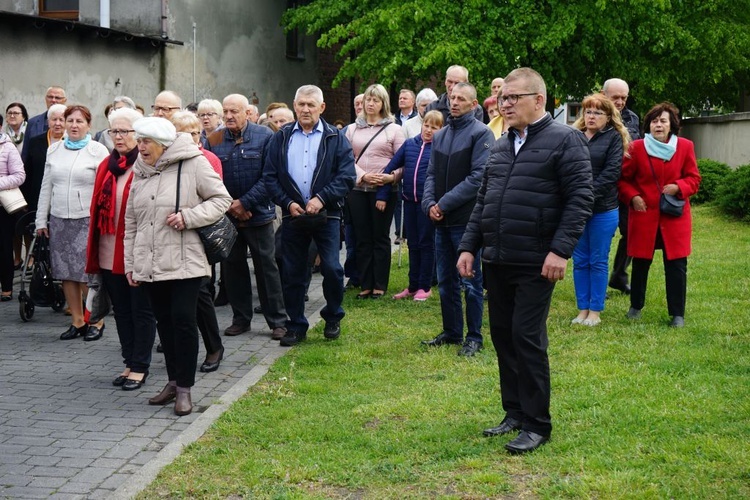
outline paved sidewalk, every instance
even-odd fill
[[[192,394],[194,410],[190,416],[178,417],[173,414],[173,405],[149,406],[146,400],[157,393],[167,381],[163,355],[154,352],[150,375],[142,390],[127,392],[111,385],[111,380],[123,369],[113,317],[109,316],[103,338],[96,342],[60,341],[59,336],[69,324],[69,318],[48,308],[37,308],[30,322],[24,323],[20,320],[18,301],[14,301],[0,303],[0,498],[128,498],[147,485],[161,468],[178,455],[183,446],[199,438],[220,414],[264,374],[272,363],[288,350],[269,338],[271,332],[260,314],[253,318],[251,331],[236,337],[224,337],[225,357],[218,372],[206,374],[199,373]],[[307,309],[312,325],[319,319],[317,312],[324,306],[320,274],[314,274]],[[216,308],[221,331],[231,323],[231,307]],[[205,352],[201,341],[198,363],[202,362]]]

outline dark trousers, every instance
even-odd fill
[[[272,223],[260,226],[238,227],[238,237],[228,257],[224,262],[222,279],[225,284],[228,299],[233,311],[233,324],[249,325],[253,315],[252,284],[247,258],[247,250],[249,246],[253,264],[260,305],[269,328],[283,327],[287,318],[278,268],[275,259],[275,240]]]
[[[664,252],[663,259],[665,275],[665,282],[668,310],[670,316],[684,316],[686,304],[687,269],[687,258],[668,260]],[[631,308],[642,310],[645,304],[648,275],[652,260],[646,259],[634,258],[632,262],[631,299]]]
[[[402,181],[398,183],[397,195],[395,201],[393,219],[395,227],[395,233],[396,237],[401,237],[402,235],[406,235],[405,231],[402,232],[402,227],[403,201],[402,197],[403,191],[403,186]],[[403,217],[405,219],[405,213]]]
[[[619,202],[618,212],[619,220],[618,225],[619,231],[621,236],[619,240],[609,280],[609,286],[617,289],[621,289],[628,285],[628,278],[627,269],[632,260],[627,254],[627,239],[628,217],[629,206]]]
[[[195,374],[197,365],[198,347],[198,332],[196,324],[196,314],[199,291],[203,277],[187,279],[142,283],[149,295],[156,320],[159,336],[164,352],[166,366],[169,381],[175,381],[178,387],[192,387],[195,382]]]
[[[13,241],[15,233],[15,226],[16,218],[8,213],[0,206],[0,282],[3,292],[9,292],[13,290],[14,268]]]
[[[207,354],[213,354],[221,350],[223,347],[220,334],[219,327],[213,302],[213,294],[210,289],[211,283],[211,278],[202,278],[198,295],[196,316],[197,326],[202,337]]]
[[[149,369],[152,356],[152,351],[156,333],[156,322],[148,295],[143,287],[131,287],[124,275],[115,274],[107,270],[101,270],[102,282],[111,300],[124,364],[132,371],[138,373],[145,373]]]
[[[546,325],[554,284],[540,276],[541,269],[536,267],[495,265],[484,263],[484,269],[489,302],[488,306],[491,336],[498,358],[502,404],[506,415],[521,421],[522,429],[544,435],[550,435],[552,428],[550,412],[550,375],[547,351],[548,339]]]
[[[429,290],[432,284],[433,272],[435,265],[435,227],[422,210],[421,203],[404,200],[403,205],[405,235],[409,243],[408,247],[409,257],[409,292],[415,292],[419,290]]]
[[[391,254],[390,227],[394,210],[396,193],[392,191],[387,202],[385,210],[381,212],[375,207],[376,199],[376,192],[351,191],[348,198],[355,235],[356,243],[356,257],[360,281],[361,290],[387,290],[389,281]]]
[[[344,311],[341,305],[343,300],[344,292],[343,278],[344,272],[339,260],[340,238],[340,220],[329,218],[324,226],[311,231],[294,228],[286,218],[282,224],[283,260],[283,281],[284,298],[289,319],[286,325],[288,331],[306,333],[310,323],[305,316],[305,306],[304,297],[309,280],[310,266],[308,258],[308,251],[311,241],[315,242],[320,259],[320,267],[323,278],[323,292],[326,303],[319,315],[326,321],[340,321],[344,316]]]

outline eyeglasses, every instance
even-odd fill
[[[520,97],[527,96],[535,96],[539,93],[524,93],[522,94],[514,94],[503,96],[502,95],[498,96],[498,101],[501,105],[506,103],[511,105],[515,105],[518,101]]]
[[[151,107],[153,111],[158,112],[167,112],[173,110],[177,110],[181,109],[179,106],[175,107],[165,107],[152,105]]]
[[[592,116],[599,117],[604,116],[607,114],[606,113],[601,111],[595,110],[587,110],[583,113],[587,116]]]
[[[113,137],[119,136],[118,135],[123,137],[128,135],[130,133],[135,132],[135,130],[122,130],[116,129],[114,130],[110,130],[109,129],[108,134]]]
[[[22,112],[14,111],[9,111],[5,113],[7,114],[5,115],[10,116],[17,116],[22,114]]]
[[[218,114],[219,113],[212,112],[210,113],[203,113],[198,115],[199,118],[202,119],[209,118],[213,116],[217,116]]]

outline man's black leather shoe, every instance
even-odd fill
[[[544,444],[549,440],[549,436],[542,435],[529,431],[522,430],[516,438],[505,445],[506,450],[512,454],[518,454],[527,453],[535,450]]]
[[[280,346],[294,346],[306,340],[306,333],[299,333],[292,331],[287,331],[286,335],[280,340]]]
[[[447,333],[443,332],[431,340],[424,340],[420,344],[432,347],[436,347],[449,344],[454,345],[458,345],[462,344],[461,339],[452,339]]]
[[[478,353],[482,348],[482,344],[475,341],[468,340],[463,343],[462,347],[459,351],[457,355],[467,357],[471,357]]]
[[[486,429],[482,432],[484,436],[490,437],[507,434],[521,429],[521,422],[518,420],[511,417],[506,417],[498,426],[491,428]]]
[[[324,338],[332,340],[339,338],[341,331],[340,322],[336,321],[329,321],[331,322],[326,322],[324,330]]]

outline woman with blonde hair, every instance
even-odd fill
[[[391,260],[390,227],[394,211],[397,193],[396,182],[400,181],[400,176],[394,181],[391,176],[382,172],[406,139],[401,127],[395,124],[390,108],[388,92],[381,84],[372,84],[364,92],[363,109],[354,123],[348,127],[345,134],[351,143],[355,159],[356,185],[347,198],[355,233],[356,247],[356,259],[360,277],[361,293],[357,295],[357,299],[382,298],[388,287]],[[391,183],[392,187],[382,210],[376,207],[378,189],[385,184]]]
[[[600,314],[604,309],[608,275],[608,259],[611,242],[619,221],[617,181],[620,177],[623,160],[623,154],[627,149],[630,140],[630,136],[613,102],[602,93],[587,96],[583,101],[580,114],[573,126],[583,132],[588,141],[591,158],[594,192],[593,214],[587,223],[573,253],[573,274],[577,305],[579,313],[571,322],[593,327],[601,323]]]

